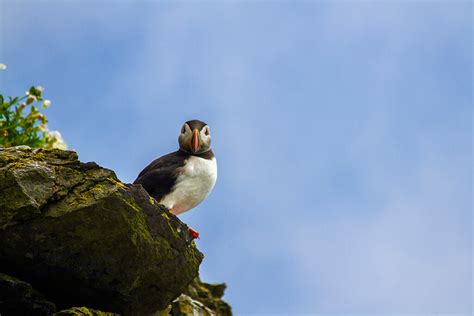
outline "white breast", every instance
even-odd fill
[[[183,172],[177,177],[176,183],[169,194],[168,194],[159,202],[171,210],[173,214],[179,214],[188,211],[196,206],[205,199],[214,187],[217,177],[217,165],[215,157],[210,160],[194,156],[191,156],[186,162],[183,168]]]

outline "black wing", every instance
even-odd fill
[[[187,155],[181,151],[177,151],[161,157],[152,162],[144,169],[140,173],[134,183],[135,184],[141,184],[147,192],[159,202],[163,197],[165,195],[170,192],[175,183],[176,179],[184,165]]]

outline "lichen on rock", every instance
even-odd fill
[[[193,242],[186,225],[159,204],[150,202],[150,197],[140,185],[125,185],[118,180],[113,171],[99,167],[94,163],[81,163],[74,151],[32,149],[24,147],[0,148],[0,271],[12,275],[28,282],[61,309],[80,306],[127,315],[149,315],[165,309],[172,300],[179,296],[196,276],[203,257]]]

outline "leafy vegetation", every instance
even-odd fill
[[[48,149],[55,148],[66,149],[66,145],[63,140],[60,133],[56,131],[49,131],[47,125],[47,117],[39,111],[46,108],[50,105],[50,101],[43,98],[43,88],[39,86],[33,86],[21,97],[10,97],[6,98],[0,93],[0,147],[8,147],[22,145],[26,145],[35,148],[44,148]]]

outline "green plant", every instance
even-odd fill
[[[0,93],[0,147],[8,147],[12,146],[25,145],[36,148],[58,148],[65,149],[66,145],[58,131],[49,131],[47,127],[47,117],[39,111],[46,108],[50,105],[50,101],[42,98],[43,88],[39,86],[33,86],[21,97],[8,97],[8,101]]]

